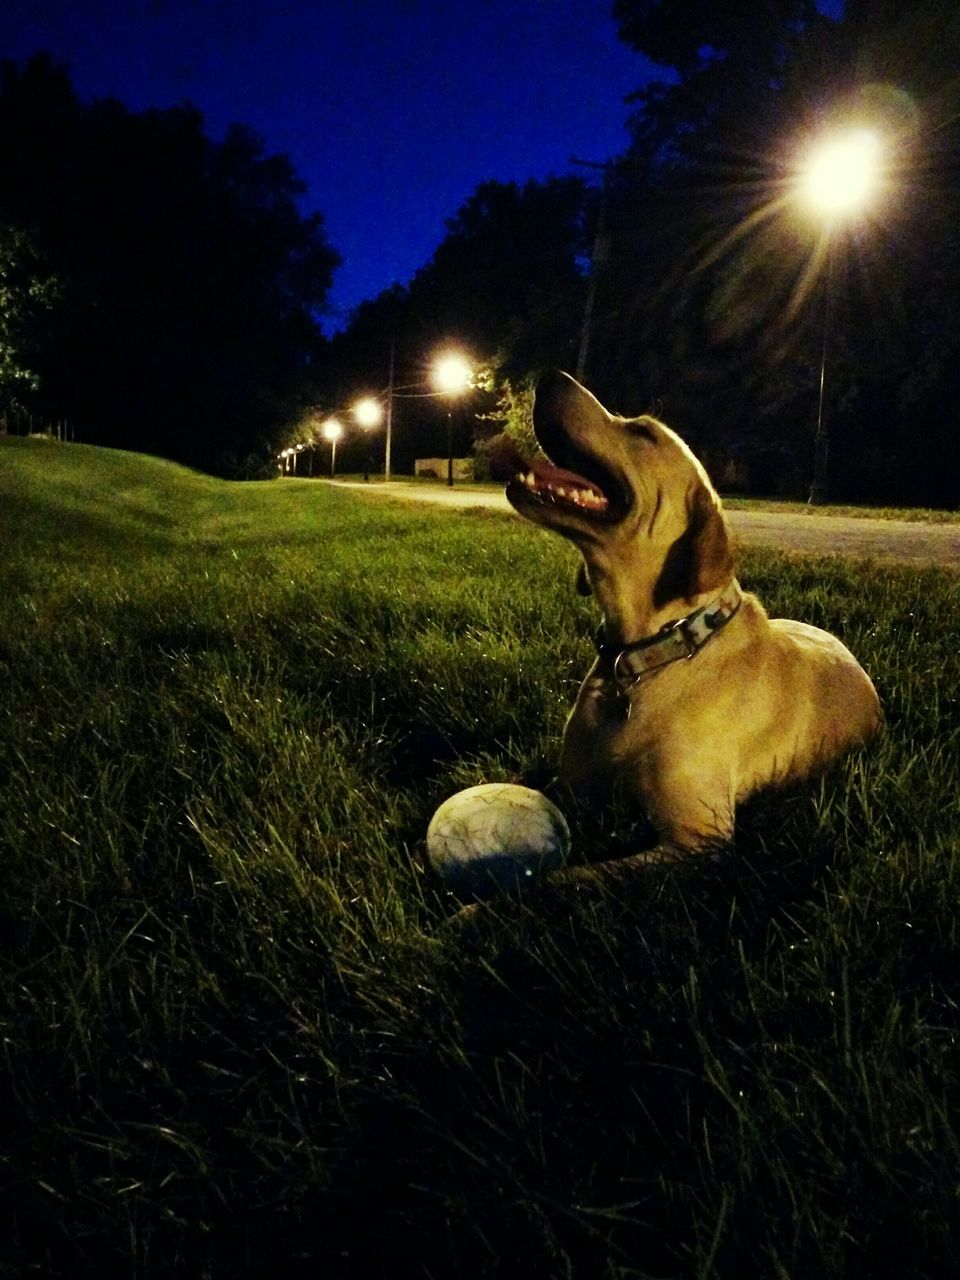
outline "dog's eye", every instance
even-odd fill
[[[651,425],[641,419],[629,421],[625,424],[630,434],[637,437],[645,439],[652,443],[656,443],[657,439],[656,434]]]

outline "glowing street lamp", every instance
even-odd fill
[[[453,487],[453,447],[452,424],[452,405],[454,398],[468,389],[472,375],[471,366],[464,356],[455,352],[448,352],[438,357],[434,364],[432,374],[433,385],[439,393],[447,397],[447,432],[448,454],[447,483],[448,487]]]
[[[379,425],[383,418],[383,411],[381,406],[374,398],[364,398],[355,403],[352,411],[355,419],[361,428],[368,429]]]
[[[828,139],[813,149],[801,174],[801,191],[810,208],[831,218],[841,218],[851,216],[866,206],[880,187],[882,144],[877,133],[867,129],[855,129]]]
[[[335,475],[336,446],[343,433],[343,427],[335,417],[331,417],[322,424],[321,431],[322,436],[331,444],[331,460],[330,473],[332,479]]]
[[[814,442],[814,464],[809,500],[810,504],[821,504],[827,500],[829,444],[828,428],[824,413],[825,377],[833,307],[834,233],[841,222],[851,220],[867,208],[879,192],[883,167],[883,146],[880,136],[870,129],[856,128],[832,135],[811,150],[799,176],[798,193],[803,203],[823,220],[827,247],[823,332],[817,420]]]
[[[285,474],[291,473],[295,475],[297,471],[297,460],[300,454],[306,447],[303,442],[283,449],[278,456],[281,471]]]
[[[365,457],[364,481],[369,482],[370,462],[370,451],[369,432],[383,421],[383,410],[378,401],[370,397],[365,397],[354,404],[352,410],[355,421],[363,429],[366,440]]]

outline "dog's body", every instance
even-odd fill
[[[559,780],[581,795],[622,787],[638,801],[660,834],[659,854],[696,850],[730,839],[737,802],[762,787],[806,777],[872,735],[882,723],[879,702],[870,679],[844,645],[832,635],[800,622],[768,618],[759,600],[738,588],[720,501],[698,461],[675,433],[650,417],[625,420],[608,414],[594,397],[565,374],[555,374],[537,386],[535,431],[552,464],[535,463],[508,485],[507,495],[519,513],[572,539],[584,557],[586,588],[592,590],[603,612],[603,638],[598,659],[582,685],[564,734]]]

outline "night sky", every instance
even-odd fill
[[[45,49],[67,68],[82,100],[112,95],[134,110],[191,102],[203,111],[207,135],[219,141],[230,122],[248,125],[264,138],[268,152],[286,152],[308,188],[304,209],[322,211],[330,241],[344,257],[331,294],[332,324],[340,324],[351,307],[396,282],[406,283],[444,236],[444,225],[483,180],[526,180],[569,171],[571,154],[602,161],[627,144],[625,96],[650,77],[651,65],[618,41],[608,0],[396,0],[39,0],[0,0],[0,58],[20,61]]]

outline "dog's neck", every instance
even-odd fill
[[[711,637],[721,630],[737,615],[744,599],[737,579],[733,578],[720,591],[707,593],[707,599],[667,621],[655,630],[631,641],[621,639],[619,635],[611,641],[605,628],[598,638],[598,651],[601,662],[606,664],[608,677],[612,679],[620,693],[624,694],[643,677],[680,659],[693,657]]]
[[[600,574],[593,578],[593,591],[603,616],[602,633],[604,647],[611,650],[645,642],[663,633],[723,597],[739,596],[740,590],[736,577],[731,574],[729,578],[705,591],[681,597],[675,596],[662,602],[657,600],[653,584],[637,583],[637,589],[628,594],[613,589],[612,584]]]
[[[641,590],[634,599],[625,599],[605,591],[602,583],[597,584],[595,595],[603,616],[602,624],[604,644],[606,648],[623,647],[644,642],[657,636],[711,604],[714,600],[739,586],[732,576],[728,582],[709,591],[686,597],[677,597],[655,606],[651,601],[649,591]]]

